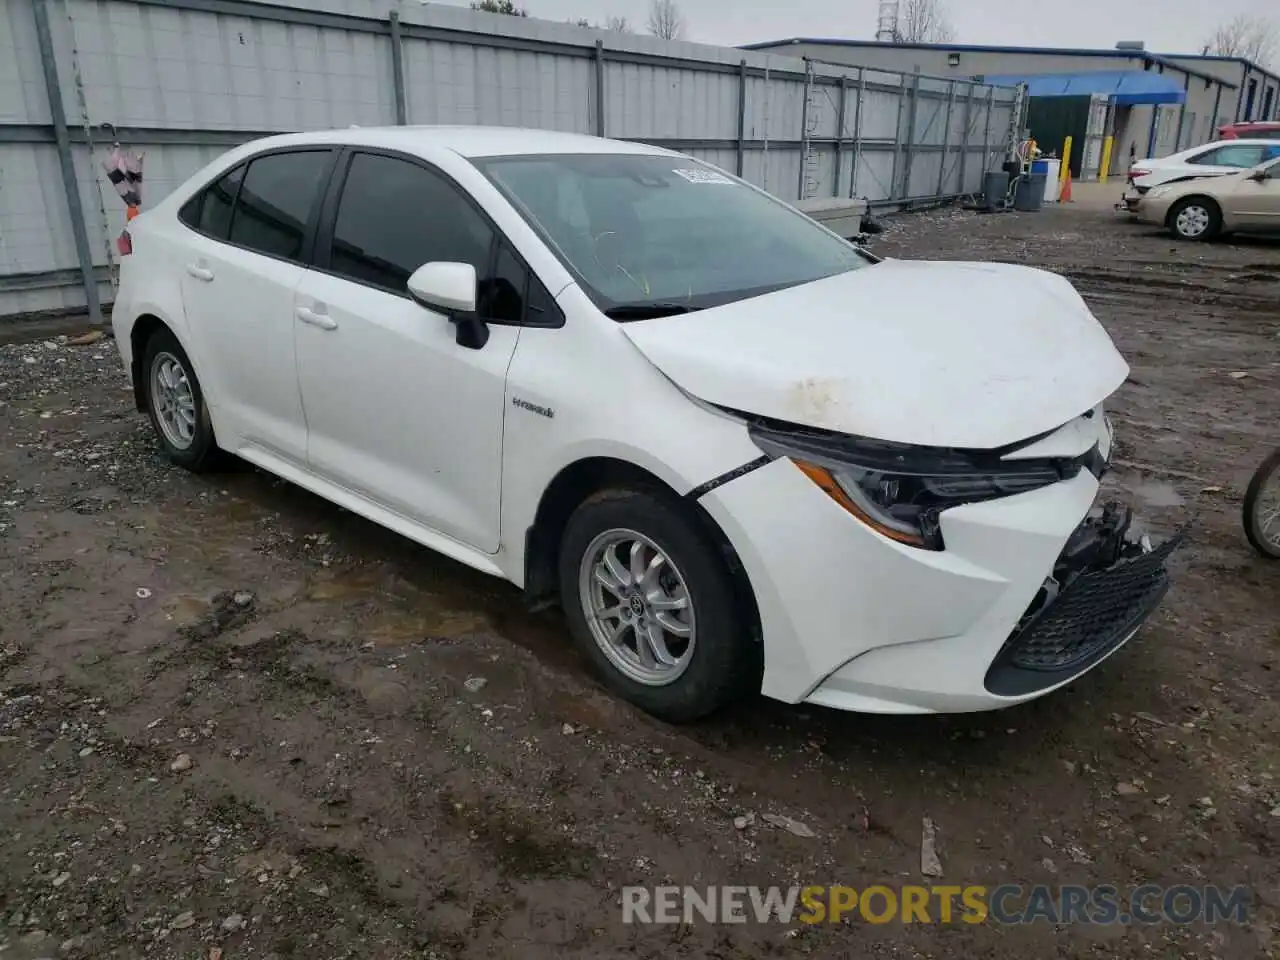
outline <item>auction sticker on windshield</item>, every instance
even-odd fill
[[[689,168],[675,169],[672,172],[692,183],[715,184],[725,184],[732,185],[734,181],[722,174],[712,170]]]

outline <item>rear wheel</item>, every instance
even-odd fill
[[[160,444],[169,459],[178,465],[197,473],[216,468],[222,456],[217,446],[204,397],[190,360],[172,332],[166,328],[160,328],[148,339],[144,355],[143,368],[148,414]]]
[[[719,550],[680,501],[651,492],[616,490],[598,494],[581,504],[569,519],[562,541],[559,568],[562,603],[577,644],[609,686],[647,712],[671,722],[687,722],[705,716],[760,685],[761,652],[735,594],[733,579]]]
[[[1276,450],[1257,470],[1247,490],[1244,502],[1244,525],[1247,538],[1255,549],[1264,556],[1273,559],[1280,559],[1280,450]]]
[[[1169,211],[1168,222],[1171,230],[1178,238],[1190,241],[1209,241],[1218,236],[1222,228],[1222,219],[1220,210],[1216,203],[1204,197],[1191,197],[1180,201]]]

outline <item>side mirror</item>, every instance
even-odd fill
[[[488,326],[476,315],[477,293],[477,276],[475,268],[471,264],[452,262],[429,262],[419,267],[409,278],[406,285],[411,297],[424,307],[443,312],[455,326],[455,339],[459,345],[473,349],[481,349],[489,338]]]
[[[1247,179],[1254,182],[1264,183],[1273,177],[1268,169],[1264,169],[1253,172]]]

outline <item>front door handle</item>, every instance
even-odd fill
[[[190,263],[186,265],[186,272],[194,278],[208,283],[214,279],[214,274],[212,270],[195,263]]]
[[[317,312],[308,307],[298,306],[296,310],[296,316],[303,322],[317,327],[324,330],[335,330],[339,324],[327,314]]]

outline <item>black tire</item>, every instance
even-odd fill
[[[207,406],[193,366],[178,340],[168,328],[162,327],[155,331],[147,341],[143,355],[142,375],[148,415],[157,438],[166,455],[174,464],[194,472],[206,472],[219,468],[225,461],[225,456],[217,445]],[[184,447],[174,442],[167,434],[161,423],[154,387],[155,366],[164,357],[171,358],[179,363],[189,385],[195,408],[195,423],[190,443]]]
[[[1243,508],[1243,518],[1246,535],[1251,545],[1263,556],[1269,559],[1280,560],[1280,546],[1267,540],[1263,533],[1261,522],[1261,508],[1260,499],[1263,491],[1280,471],[1280,448],[1265,460],[1255,473],[1246,492]]]
[[[1178,201],[1170,210],[1167,216],[1167,224],[1174,236],[1183,240],[1197,242],[1207,242],[1216,239],[1221,233],[1223,224],[1221,210],[1216,202],[1206,197],[1192,196]],[[1200,233],[1187,233],[1179,223],[1182,213],[1194,207],[1203,209],[1208,219],[1208,223]]]
[[[579,506],[568,520],[560,546],[559,575],[562,604],[576,643],[607,685],[647,713],[673,723],[693,722],[760,688],[762,665],[761,644],[751,633],[751,618],[744,611],[729,568],[718,547],[686,506],[672,496],[636,490],[609,490],[590,497]],[[651,541],[667,556],[687,590],[693,613],[694,647],[683,673],[663,686],[646,684],[626,675],[606,654],[592,633],[579,584],[580,569],[595,538],[614,530],[635,532]]]

